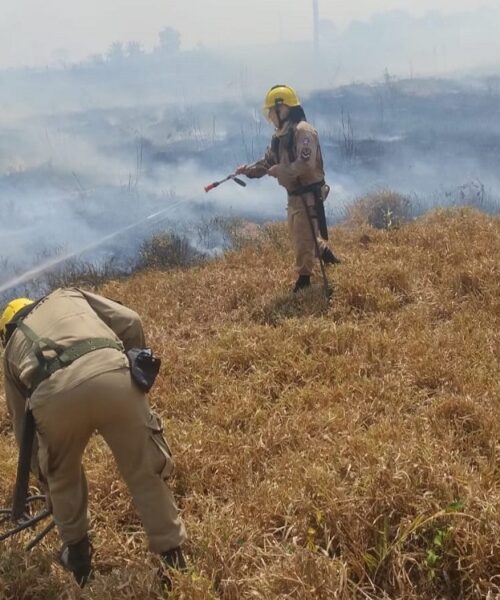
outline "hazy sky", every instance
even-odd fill
[[[268,43],[274,40],[300,39],[309,38],[313,0],[63,0],[0,0],[0,67],[27,65],[42,65],[59,60],[77,60],[93,53],[103,53],[113,41],[138,40],[148,49],[156,44],[158,31],[168,25],[181,33],[184,47],[191,47],[200,43],[209,46],[220,46],[226,44]],[[319,0],[321,18],[332,20],[341,28],[354,19],[366,19],[378,12],[389,10],[405,10],[414,15],[421,15],[431,10],[449,13],[478,9],[483,6],[500,6],[500,0]]]

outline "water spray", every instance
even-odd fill
[[[39,265],[30,269],[22,274],[15,277],[0,285],[0,293],[4,292],[9,289],[21,284],[46,271],[66,261],[87,251],[98,247],[106,242],[159,216],[167,212],[171,211],[184,201],[179,200],[168,207],[152,214],[107,235],[85,246],[79,248],[64,255],[50,259]]]

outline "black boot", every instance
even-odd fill
[[[187,570],[187,564],[182,551],[181,547],[177,547],[160,554],[162,559],[167,568],[167,572],[161,573],[161,583],[169,592],[172,588],[172,582],[168,572],[175,571],[183,572]]]
[[[91,573],[91,561],[93,550],[87,534],[80,541],[74,544],[64,544],[60,552],[59,561],[63,567],[72,572],[78,584],[82,587],[86,584]]]
[[[184,571],[187,570],[187,566],[181,547],[176,547],[161,554],[162,559],[168,568],[180,571]]]
[[[310,275],[300,275],[297,280],[294,287],[293,292],[296,293],[302,289],[306,288],[310,286]]]
[[[340,264],[341,262],[333,253],[327,246],[323,251],[321,256],[324,263],[327,264]]]

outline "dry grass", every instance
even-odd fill
[[[192,570],[176,578],[172,599],[245,599],[468,599],[500,597],[500,334],[500,219],[469,210],[437,211],[396,229],[377,229],[361,224],[332,229],[335,251],[345,260],[329,273],[335,288],[333,304],[326,310],[319,283],[309,292],[293,297],[286,292],[292,282],[291,258],[284,225],[269,226],[250,244],[220,260],[188,270],[140,273],[125,281],[107,284],[102,290],[142,313],[151,344],[164,358],[164,369],[150,400],[164,418],[177,461],[177,473],[173,483],[190,536],[187,548]],[[145,550],[144,537],[128,495],[102,442],[96,438],[87,452],[97,576],[83,594],[50,559],[58,543],[54,533],[26,558],[18,545],[4,544],[0,560],[0,598],[7,599],[99,598],[162,598],[155,575],[158,561]],[[16,458],[6,413],[0,417],[0,500],[8,501]]]
[[[359,226],[366,223],[377,229],[393,229],[399,227],[404,223],[411,219],[413,210],[412,203],[409,197],[387,189],[384,189],[360,198],[346,208],[346,218],[351,224]]]

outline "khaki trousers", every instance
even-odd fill
[[[95,376],[67,392],[62,392],[51,397],[33,398],[31,403],[39,440],[39,458],[42,472],[47,480],[53,508],[53,515],[63,542],[70,544],[79,541],[88,531],[87,502],[87,483],[81,460],[86,446],[95,429],[101,434],[112,451],[119,470],[130,491],[148,537],[150,551],[161,553],[178,546],[186,539],[185,530],[177,510],[172,493],[164,481],[172,472],[173,462],[162,434],[159,418],[150,411],[146,397],[133,382],[128,369],[118,369]]]
[[[295,256],[295,264],[298,275],[311,275],[313,271],[315,258],[317,258],[316,248],[309,220],[306,213],[302,197],[298,196],[288,196],[288,225],[290,237],[293,245]],[[316,238],[321,252],[328,247],[327,243],[319,234],[317,219],[313,217],[313,224]],[[314,215],[314,195],[310,193],[304,196],[311,215]]]

